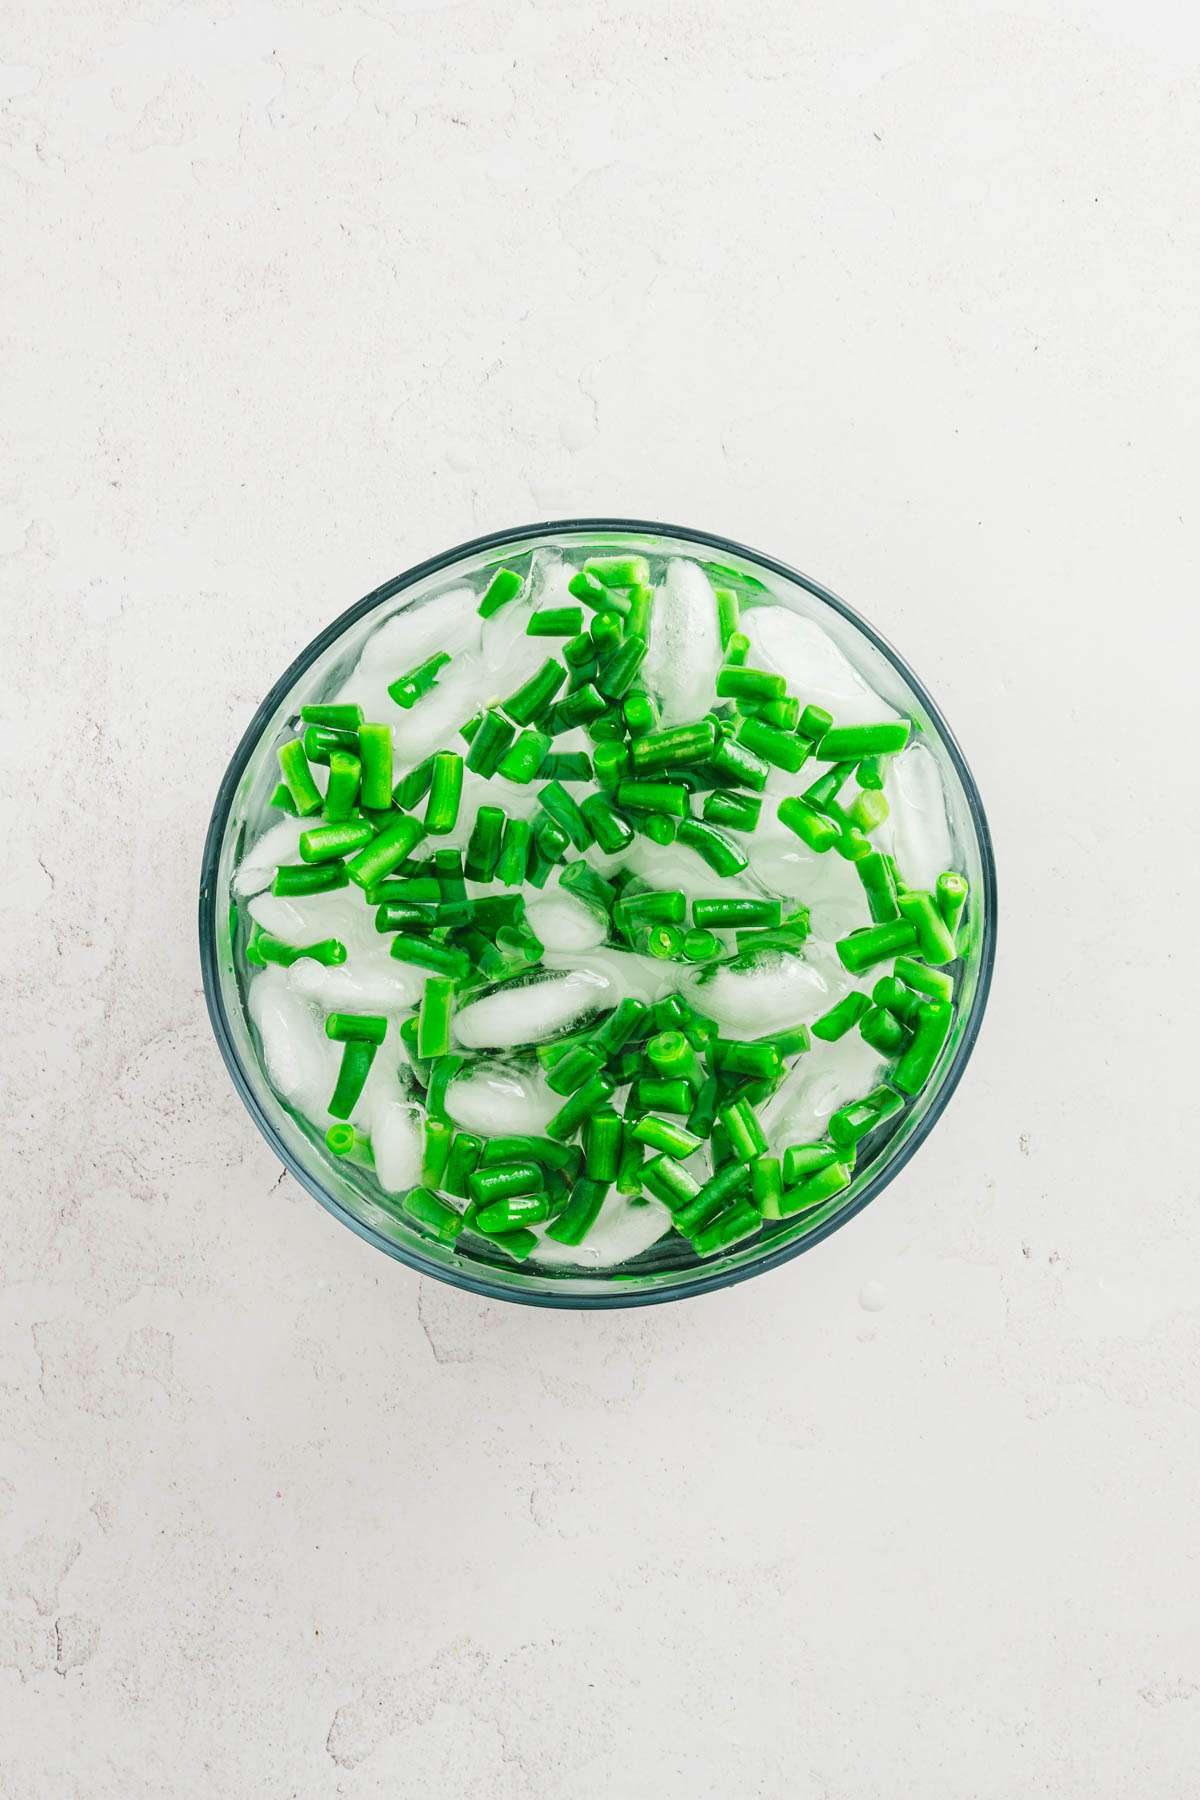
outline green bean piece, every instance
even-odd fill
[[[713,1075],[704,1081],[696,1095],[694,1104],[687,1118],[687,1130],[703,1140],[711,1137],[721,1093],[720,1083]]]
[[[720,941],[712,931],[699,928],[693,928],[685,931],[682,948],[683,959],[690,962],[708,962],[722,954],[722,946]]]
[[[811,1035],[807,1024],[799,1024],[786,1031],[772,1034],[770,1041],[774,1046],[781,1058],[785,1058],[806,1053],[811,1049]]]
[[[602,794],[594,793],[582,802],[580,810],[588,831],[600,849],[607,854],[616,854],[626,848],[633,838],[634,832],[627,822],[617,813]]]
[[[851,975],[858,975],[886,960],[913,947],[917,940],[917,929],[906,917],[894,921],[882,923],[858,930],[837,941],[835,947],[840,961]]]
[[[896,979],[925,996],[938,1001],[951,1001],[954,991],[954,979],[942,970],[930,968],[920,962],[904,957],[897,957],[893,971]]]
[[[842,789],[854,770],[855,764],[850,761],[840,761],[835,764],[803,791],[801,798],[814,809],[845,827],[847,820],[838,803],[838,798]]]
[[[481,883],[490,883],[495,877],[506,819],[502,808],[484,804],[479,807],[467,845],[464,872],[468,879]]]
[[[673,1079],[642,1076],[636,1084],[637,1105],[648,1111],[673,1113],[688,1116],[693,1106],[693,1091],[687,1080],[682,1078]]]
[[[347,886],[348,878],[343,864],[332,861],[315,865],[281,865],[276,871],[271,890],[273,895],[283,897],[311,894],[335,890]]]
[[[849,1103],[837,1109],[831,1116],[828,1123],[829,1134],[835,1145],[842,1148],[855,1144],[882,1122],[903,1108],[903,1097],[885,1085],[863,1099]]]
[[[636,937],[635,948],[643,953],[664,961],[678,960],[682,956],[684,933],[677,927],[667,924],[655,924],[640,929]]]
[[[738,667],[745,664],[750,650],[750,640],[744,632],[736,630],[729,635],[724,647],[725,663],[727,667]]]
[[[606,1186],[616,1179],[619,1170],[624,1128],[621,1118],[611,1107],[601,1107],[594,1112],[585,1123],[583,1135],[585,1172],[590,1179],[603,1182]]]
[[[540,789],[537,796],[539,804],[559,827],[566,838],[577,850],[586,850],[592,841],[592,833],[578,804],[559,781],[552,781]]]
[[[410,811],[425,797],[431,784],[434,758],[431,754],[402,776],[393,789],[392,801],[395,806],[405,811]]]
[[[327,1109],[335,1119],[347,1120],[359,1099],[378,1048],[377,1042],[368,1039],[354,1038],[345,1040],[337,1081]]]
[[[715,874],[727,878],[738,873],[747,867],[749,858],[742,849],[715,826],[693,818],[684,818],[679,825],[675,840],[696,852]]]
[[[559,1144],[545,1137],[523,1134],[515,1134],[489,1139],[485,1145],[480,1165],[487,1167],[511,1161],[534,1161],[544,1168],[574,1176],[578,1170],[580,1160],[577,1147]]]
[[[366,723],[359,727],[357,735],[358,754],[361,764],[360,800],[363,807],[369,810],[388,811],[392,804],[393,760],[393,744],[390,726],[384,724]]]
[[[713,790],[706,795],[702,807],[703,818],[713,824],[744,832],[753,831],[758,824],[762,802],[760,798],[726,790]]]
[[[957,957],[957,948],[953,935],[944,922],[931,894],[922,890],[909,890],[897,896],[897,906],[903,921],[915,932],[917,954],[927,962],[936,966],[952,962]],[[898,945],[898,949],[907,949],[908,945]]]
[[[431,1188],[440,1188],[443,1181],[453,1136],[453,1128],[445,1121],[439,1118],[430,1118],[427,1114],[424,1123],[421,1182]]]
[[[527,727],[550,704],[566,678],[566,668],[554,658],[549,658],[508,699],[500,703],[503,709],[516,724]]]
[[[723,1074],[741,1075],[770,1080],[777,1076],[782,1068],[780,1054],[770,1039],[749,1042],[718,1037],[709,1047],[709,1064]]]
[[[767,1140],[753,1108],[743,1099],[738,1099],[719,1109],[718,1118],[726,1133],[733,1156],[740,1162],[748,1162],[767,1153]]]
[[[665,1154],[660,1154],[647,1161],[640,1170],[641,1184],[644,1190],[674,1212],[694,1201],[701,1190],[699,1182],[676,1160]]]
[[[481,1160],[468,1176],[468,1189],[471,1200],[482,1208],[514,1198],[541,1195],[544,1189],[544,1174],[542,1169],[531,1160],[486,1164]],[[527,1220],[512,1220],[508,1223],[484,1228],[503,1230]]]
[[[718,626],[722,651],[727,647],[731,635],[738,631],[740,611],[738,595],[734,590],[718,586],[714,591],[717,604]]]
[[[752,717],[742,717],[736,729],[736,741],[749,751],[769,763],[789,773],[796,773],[811,753],[811,745],[807,740]]]
[[[363,720],[362,708],[356,704],[308,704],[301,707],[300,718],[306,724],[326,727],[330,729],[356,732]]]
[[[553,741],[548,734],[536,729],[530,728],[523,731],[500,759],[495,772],[505,779],[524,785],[536,777]]]
[[[334,729],[326,727],[310,726],[304,731],[302,739],[305,754],[310,764],[316,763],[328,765],[331,755],[338,749],[352,753],[358,752],[359,743],[357,732]]]
[[[694,1201],[677,1214],[674,1221],[677,1229],[690,1236],[693,1231],[700,1229],[718,1215],[734,1197],[742,1195],[750,1185],[751,1175],[749,1164],[733,1162],[728,1164],[703,1185]]]
[[[273,791],[269,804],[270,807],[279,809],[293,816],[298,816],[297,805],[286,783],[280,782]],[[318,800],[320,798],[318,789]]]
[[[645,1055],[656,1075],[666,1078],[682,1078],[698,1087],[703,1079],[696,1052],[682,1032],[673,1028],[655,1033],[646,1043]],[[691,1099],[682,1110],[690,1110]]]
[[[915,1024],[922,1002],[921,996],[893,975],[881,977],[872,990],[872,999],[875,1006],[885,1008],[904,1024]]]
[[[617,802],[622,808],[639,811],[651,811],[681,818],[686,815],[688,807],[688,790],[681,784],[663,781],[623,779],[617,789]]]
[[[856,767],[856,777],[862,789],[879,791],[883,789],[885,784],[885,769],[886,759],[876,756],[860,759]]]
[[[854,990],[813,1022],[810,1029],[813,1036],[825,1042],[837,1041],[857,1025],[869,1009],[871,1002],[865,994]]]
[[[686,919],[688,899],[681,890],[654,889],[636,893],[626,893],[617,904],[616,911],[618,917],[625,917],[639,924],[650,923],[662,923],[681,924]]]
[[[781,1216],[780,1206],[783,1192],[783,1180],[779,1158],[764,1154],[754,1159],[751,1165],[751,1200],[760,1217],[766,1221],[778,1220]]]
[[[868,756],[890,754],[904,749],[908,743],[912,728],[910,719],[844,727],[832,727],[826,731],[821,741],[819,752],[822,761],[836,761],[847,759],[857,761]]]
[[[708,759],[708,764],[717,776],[736,786],[748,788],[760,793],[765,787],[769,772],[767,762],[750,747],[732,737],[720,737]]]
[[[634,554],[589,557],[585,562],[584,571],[592,576],[606,588],[630,588],[648,584],[650,577],[649,565],[645,556]]]
[[[599,662],[621,643],[624,630],[624,624],[622,616],[613,610],[605,609],[596,614],[588,631],[595,659]]]
[[[440,898],[440,891],[437,881],[431,876],[414,877],[398,873],[392,877],[382,879],[365,889],[365,899],[368,906],[378,906],[395,902],[425,904],[437,902]]]
[[[493,577],[478,606],[479,616],[485,619],[490,618],[519,594],[523,585],[523,578],[513,570],[501,567]]]
[[[342,965],[347,959],[346,945],[335,938],[328,938],[300,947],[289,945],[273,935],[256,927],[246,947],[246,959],[255,966],[262,967],[269,963],[289,968],[297,960],[308,958],[329,967]]]
[[[530,614],[525,633],[530,636],[559,636],[569,638],[579,635],[583,629],[583,614],[581,606],[539,609]]]
[[[676,1159],[688,1158],[703,1145],[704,1138],[681,1125],[651,1113],[643,1116],[633,1128],[633,1137],[639,1141]]]
[[[442,1191],[455,1197],[466,1199],[469,1195],[469,1178],[478,1166],[482,1154],[483,1142],[481,1137],[458,1129],[454,1134],[441,1185]]]
[[[596,745],[593,755],[593,762],[595,778],[601,789],[609,793],[615,792],[621,780],[627,772],[629,763],[628,749],[623,742],[603,742]]]
[[[708,716],[694,722],[651,731],[644,735],[634,737],[631,746],[632,765],[637,774],[644,775],[663,768],[684,766],[701,762],[710,757],[717,743],[717,726]]]
[[[546,1236],[564,1245],[575,1246],[583,1241],[594,1224],[607,1195],[610,1183],[607,1179],[586,1176],[577,1180],[573,1186],[566,1206],[555,1221],[548,1228]]]
[[[516,733],[516,727],[496,709],[486,709],[479,727],[472,739],[466,761],[466,768],[487,778],[496,773],[502,759],[511,746]]]
[[[880,791],[862,788],[846,811],[846,818],[865,835],[876,829],[889,816],[890,808],[885,795]]]
[[[417,1048],[419,1057],[432,1058],[447,1055],[450,1049],[450,1024],[454,1006],[455,982],[451,976],[431,974],[426,980],[418,1016]]]
[[[629,609],[625,619],[625,628],[628,635],[649,643],[655,596],[655,590],[649,584],[637,584],[628,591]]]
[[[446,1201],[425,1186],[419,1186],[410,1190],[401,1201],[401,1209],[413,1222],[443,1243],[452,1244],[464,1230],[465,1219]]]
[[[454,751],[439,751],[434,755],[432,778],[424,818],[425,830],[432,835],[444,835],[452,830],[457,821],[463,783],[463,758]]]
[[[610,605],[610,597],[605,586],[594,574],[585,569],[572,576],[568,583],[568,591],[595,611]]]
[[[369,888],[381,880],[406,859],[425,834],[424,824],[409,815],[401,814],[351,858],[345,867],[350,879],[363,888]]]
[[[895,887],[888,859],[877,852],[870,852],[856,862],[855,867],[864,889],[871,918],[875,923],[887,923],[899,918]]]
[[[540,779],[577,782],[591,781],[593,773],[592,759],[585,751],[550,753],[546,754],[537,772]]]
[[[465,977],[470,971],[470,959],[464,951],[401,931],[392,940],[389,953],[396,959],[426,969],[435,974],[445,975],[457,980]]]
[[[719,897],[697,898],[692,901],[692,914],[694,923],[701,927],[779,926],[782,918],[782,903],[777,899],[760,899],[749,897]]]
[[[604,1054],[579,1043],[568,1048],[546,1075],[547,1086],[555,1093],[566,1096],[576,1092],[599,1073],[605,1062]]]
[[[935,891],[935,904],[947,930],[953,937],[968,895],[969,885],[965,876],[952,870],[938,875]]]
[[[722,1213],[714,1220],[691,1235],[691,1246],[697,1256],[706,1257],[733,1246],[760,1231],[763,1219],[755,1207],[745,1202],[740,1202]]]
[[[388,685],[388,693],[395,703],[405,710],[409,710],[436,686],[438,673],[452,660],[447,652],[437,652],[419,665]]]
[[[543,812],[535,816],[532,827],[534,851],[547,863],[547,870],[563,857],[570,844],[570,839],[567,832],[551,814]],[[527,878],[540,886],[543,882],[537,882],[531,867],[527,872]]]
[[[650,1013],[650,1008],[643,1002],[631,996],[622,999],[604,1021],[589,1037],[593,1047],[603,1052],[606,1057],[616,1054],[641,1030]]]
[[[559,1141],[565,1141],[574,1136],[592,1112],[609,1101],[616,1085],[605,1073],[598,1073],[572,1094],[561,1109],[552,1117],[545,1127],[546,1135]]]
[[[574,674],[582,670],[594,671],[595,665],[594,648],[590,634],[586,631],[582,631],[570,639],[562,646],[561,655],[569,670]]]
[[[747,698],[762,701],[774,701],[785,697],[787,684],[783,675],[742,665],[726,665],[719,670],[716,682],[716,693],[719,698],[730,698],[736,700]]]
[[[847,1161],[832,1161],[828,1165],[792,1186],[785,1186],[780,1208],[783,1217],[788,1218],[807,1211],[834,1197],[850,1185],[853,1171]]]
[[[793,1188],[804,1178],[825,1168],[839,1159],[839,1149],[830,1143],[807,1143],[791,1145],[785,1149],[783,1157],[783,1180],[786,1188]]]
[[[859,1023],[859,1031],[864,1041],[884,1055],[891,1056],[903,1048],[907,1035],[901,1022],[888,1009],[873,1004],[863,1016]]]
[[[801,710],[799,700],[794,696],[786,695],[780,698],[766,702],[762,706],[760,715],[765,722],[780,729],[791,732],[796,731]]]
[[[641,1170],[645,1161],[643,1147],[627,1130],[623,1139],[621,1161],[615,1185],[618,1192],[628,1195],[641,1195]]]
[[[810,703],[804,707],[799,717],[796,728],[800,735],[817,744],[833,723],[832,716],[826,709]]]
[[[332,1154],[367,1168],[374,1168],[374,1157],[370,1136],[346,1122],[338,1122],[328,1127],[325,1133],[325,1144]]]
[[[558,884],[598,911],[603,911],[606,916],[611,914],[618,894],[612,884],[581,859],[571,863],[561,871]]]
[[[595,685],[601,694],[613,700],[623,697],[632,684],[647,654],[648,646],[644,639],[635,635],[628,635],[606,657],[600,665]]]
[[[363,821],[352,820],[341,823],[318,826],[299,834],[299,854],[306,863],[317,863],[341,858],[371,843],[376,834],[371,826]]]
[[[389,933],[410,928],[417,930],[428,930],[433,928],[437,922],[436,905],[402,900],[385,901],[376,908],[375,921],[376,930],[381,933]]]
[[[917,1018],[912,1040],[897,1064],[891,1078],[895,1086],[910,1096],[919,1093],[928,1080],[949,1036],[953,1017],[953,1008],[949,1002],[932,1000],[924,1004]]]
[[[658,711],[652,698],[648,693],[639,690],[628,694],[623,701],[622,714],[631,739],[640,739],[654,732],[658,723]]]
[[[589,680],[577,688],[551,709],[545,720],[546,728],[554,735],[584,725],[598,718],[607,711],[608,704]]]
[[[373,1043],[377,1046],[383,1042],[386,1035],[388,1021],[384,1016],[349,1014],[335,1011],[327,1015],[325,1021],[325,1035],[331,1040],[344,1042],[351,1041],[361,1041]]]
[[[322,810],[322,795],[313,778],[302,741],[296,738],[279,747],[277,755],[283,781],[299,816],[306,817]]]
[[[323,803],[323,815],[328,823],[344,822],[349,819],[359,792],[362,764],[357,756],[342,750],[335,750],[331,755],[329,763],[330,772]],[[390,790],[387,805],[391,805]]]

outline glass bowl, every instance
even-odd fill
[[[378,1250],[424,1274],[493,1298],[553,1307],[602,1308],[650,1304],[701,1294],[770,1270],[811,1248],[853,1218],[899,1173],[940,1118],[964,1070],[980,1029],[993,969],[996,910],[994,857],[982,801],[963,755],[933,701],[904,661],[836,595],[783,563],[714,534],[646,521],[576,518],[495,532],[454,548],[399,575],[363,598],[323,630],[273,685],[244,734],[220,785],[204,848],[199,907],[200,952],[205,992],[214,1033],[234,1084],[261,1133],[292,1174],[330,1213]],[[673,1234],[613,1272],[565,1272],[514,1261],[477,1238],[478,1250],[437,1244],[378,1204],[368,1176],[329,1154],[319,1132],[291,1112],[266,1081],[246,1011],[244,973],[234,955],[239,912],[230,902],[230,879],[241,856],[249,819],[259,818],[278,777],[276,753],[303,698],[329,690],[352,669],[363,641],[381,618],[453,579],[469,579],[502,556],[506,564],[551,543],[580,555],[621,548],[696,557],[769,590],[773,599],[819,621],[879,694],[917,721],[940,766],[955,850],[971,884],[966,940],[956,987],[956,1022],[933,1078],[849,1187],[832,1213],[806,1225],[803,1215],[768,1227],[760,1237],[699,1263]]]

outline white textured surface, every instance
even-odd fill
[[[396,1800],[1013,1800],[1178,1800],[1194,1791],[1200,1716],[1196,1589],[1198,1307],[1194,1060],[1197,269],[1197,15],[1167,0],[641,1],[635,5],[7,0],[0,71],[5,433],[0,478],[5,680],[4,1206],[0,1212],[0,1793],[8,1800]],[[563,511],[614,509],[725,529],[830,581],[909,653],[960,730],[993,812],[1005,902],[998,984],[980,1050],[940,1131],[869,1214],[798,1265],[698,1304],[591,1318],[485,1305],[392,1268],[282,1179],[223,1075],[201,1007],[192,922],[202,831],[222,767],[267,683],[333,612],[399,568],[477,530]]]

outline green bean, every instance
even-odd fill
[[[389,810],[392,803],[393,742],[389,725],[367,723],[359,727],[357,735],[359,757],[361,764],[361,805],[370,810]]]
[[[472,738],[466,764],[468,769],[487,778],[496,773],[501,761],[511,746],[516,733],[516,727],[496,709],[486,709],[478,730]]]
[[[277,868],[271,890],[273,895],[282,897],[311,894],[335,890],[348,885],[348,877],[343,863],[333,861],[315,865],[283,865]]]
[[[283,781],[299,816],[306,817],[321,810],[322,796],[312,776],[304,746],[300,739],[293,739],[278,748],[277,757]]]
[[[928,1080],[949,1036],[953,1018],[953,1008],[949,1002],[931,1000],[924,1005],[917,1018],[912,1040],[897,1064],[892,1076],[894,1085],[909,1096],[919,1093]]]
[[[525,632],[530,636],[553,636],[572,637],[580,634],[583,628],[583,614],[581,606],[539,609],[531,613]]]
[[[489,618],[514,599],[520,592],[523,585],[523,578],[512,569],[500,568],[493,577],[477,608],[481,618]]]
[[[406,859],[425,834],[425,828],[420,821],[406,814],[400,814],[346,863],[347,875],[360,887],[369,888],[381,880]]]
[[[481,805],[478,810],[467,847],[464,871],[468,878],[479,883],[490,883],[495,877],[506,819],[503,810],[495,806]]]
[[[362,708],[356,704],[308,704],[300,708],[300,719],[306,724],[355,733],[363,721]]]
[[[353,1038],[345,1040],[337,1081],[327,1109],[335,1119],[347,1120],[359,1099],[378,1048],[377,1042],[367,1039]]]
[[[437,685],[437,674],[452,660],[447,652],[438,652],[387,686],[389,695],[397,705],[406,710],[410,709]]]
[[[457,820],[463,784],[463,759],[457,752],[439,751],[434,755],[431,785],[425,811],[425,829],[432,835],[443,835],[452,830]]]
[[[377,1046],[383,1042],[387,1031],[387,1020],[384,1016],[349,1014],[334,1011],[328,1014],[325,1020],[325,1034],[329,1039],[342,1042],[351,1041],[363,1041],[372,1043]]]
[[[607,1194],[610,1184],[607,1180],[585,1176],[575,1182],[566,1206],[557,1219],[548,1228],[546,1236],[567,1246],[576,1246],[585,1239],[599,1213]]]
[[[566,670],[556,659],[550,658],[507,699],[501,703],[504,710],[517,725],[528,726],[551,702],[566,678]]]

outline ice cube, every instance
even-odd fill
[[[911,887],[932,888],[939,874],[955,866],[942,775],[934,753],[918,741],[887,764],[886,792],[892,809],[888,819],[875,835],[880,847],[888,850],[895,856],[902,878]]]
[[[583,1242],[577,1246],[564,1245],[542,1235],[530,1259],[544,1265],[597,1269],[610,1267],[639,1255],[665,1235],[671,1226],[671,1215],[664,1206],[653,1200],[635,1204],[619,1193],[610,1192],[603,1203],[595,1222]]]
[[[310,958],[300,958],[287,972],[288,981],[297,994],[329,1011],[366,1012],[394,1015],[406,1012],[419,1002],[423,991],[425,971],[392,958],[385,947],[370,951],[356,951],[340,966],[328,967]]]
[[[477,610],[478,601],[470,588],[460,584],[422,602],[405,606],[377,627],[363,645],[356,674],[381,676],[385,684],[396,680],[435,652],[446,651],[453,657],[478,649],[482,627]]]
[[[752,858],[751,869],[767,889],[789,901],[809,908],[811,937],[831,941],[870,921],[864,890],[852,864],[833,852],[816,854],[793,835],[765,823],[761,831],[745,842]]]
[[[664,726],[699,719],[712,701],[721,652],[715,595],[705,573],[696,563],[676,558],[668,563],[665,578],[657,590],[653,612],[649,652],[642,666],[641,678],[645,686],[658,697]]]
[[[555,1094],[548,1088],[540,1071],[517,1070],[503,1063],[480,1062],[450,1083],[446,1094],[446,1110],[452,1120],[463,1129],[488,1137],[510,1134],[543,1134],[546,1125],[564,1103],[563,1097]]]
[[[384,941],[375,929],[373,910],[365,905],[361,889],[346,887],[317,894],[280,896],[265,891],[251,900],[247,909],[254,922],[287,944],[298,947],[332,937],[342,941],[350,954],[358,950],[370,953],[384,947]]]
[[[877,694],[820,624],[781,605],[766,604],[744,607],[740,624],[752,643],[748,663],[785,674],[790,691],[799,697],[803,705],[816,704],[829,710],[838,726],[897,719],[897,711]]]
[[[381,1099],[372,1109],[369,1127],[374,1154],[376,1175],[382,1188],[392,1194],[403,1193],[419,1182],[423,1149],[422,1113],[420,1108],[399,1098]]]
[[[725,1034],[752,1039],[819,1017],[835,1000],[833,971],[807,945],[804,955],[761,956],[750,968],[738,969],[726,964],[706,973],[703,969],[689,976],[688,997],[699,1010],[717,1022]]]
[[[565,973],[509,984],[467,1005],[455,1016],[454,1029],[458,1042],[466,1048],[506,1048],[547,1040],[601,1009],[611,1007],[617,999],[612,978],[598,969],[580,967]]]
[[[234,876],[232,885],[235,894],[243,898],[259,893],[273,881],[276,868],[281,864],[298,861],[299,836],[315,822],[286,814],[267,829],[243,858]]]
[[[673,991],[686,976],[686,966],[608,947],[587,951],[584,963],[577,962],[577,953],[547,950],[543,959],[547,969],[578,969],[603,979],[610,986],[605,1005],[612,1006],[622,999],[629,997],[651,1002]]]
[[[695,853],[676,843],[660,847],[639,836],[624,852],[610,859],[590,858],[602,872],[620,866],[626,867],[654,887],[682,891],[688,899],[719,894],[723,897],[750,897],[759,893],[753,884],[741,876],[721,878]]]
[[[291,986],[284,970],[272,967],[261,971],[249,984],[248,1007],[260,1037],[266,1074],[280,1095],[296,1109],[317,1123],[327,1118],[327,1104],[336,1082],[341,1048],[324,1036],[323,1021],[315,1009]]]
[[[590,907],[565,890],[554,889],[527,903],[526,915],[529,926],[548,951],[576,952],[589,950],[603,943],[607,935],[608,923],[603,913]]]
[[[759,1109],[759,1117],[773,1153],[780,1154],[788,1144],[816,1141],[823,1135],[830,1114],[842,1105],[861,1098],[878,1085],[886,1065],[877,1052],[854,1030],[832,1044],[815,1040],[811,1051],[801,1056],[776,1094]]]

